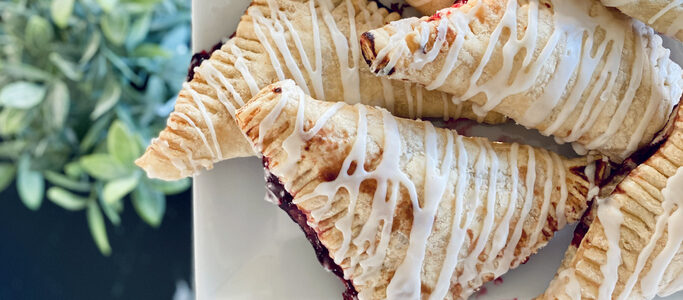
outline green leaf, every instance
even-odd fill
[[[80,163],[80,161],[74,161],[67,163],[64,167],[64,173],[71,178],[80,178],[85,172]]]
[[[79,61],[80,64],[84,64],[92,59],[92,58],[97,52],[99,48],[101,40],[101,36],[99,32],[95,31],[92,34],[90,39]]]
[[[113,44],[117,46],[121,46],[125,40],[128,33],[128,28],[130,23],[130,19],[129,15],[124,12],[120,10],[115,10],[110,13],[105,15],[101,18],[100,23],[101,28],[105,38]]]
[[[174,181],[165,181],[161,180],[153,179],[148,180],[151,187],[156,190],[161,192],[166,195],[173,195],[181,193],[187,190],[191,186],[191,182],[189,178],[185,178],[180,180]]]
[[[0,163],[0,192],[1,192],[6,189],[13,180],[16,172],[16,168],[13,164],[7,163]]]
[[[122,207],[122,203],[123,202],[116,202],[115,204],[111,205],[107,204],[100,196],[99,201],[99,203],[102,210],[109,221],[113,224],[118,226],[120,224],[121,220],[118,212],[115,207],[117,205],[121,205],[116,207]]]
[[[142,85],[143,81],[141,77],[136,74],[122,59],[106,48],[104,52],[105,57],[109,60],[111,64],[123,74],[125,78],[131,81],[137,85]]]
[[[124,0],[124,2],[139,4],[150,5],[156,4],[162,1],[163,0]]]
[[[107,235],[106,228],[102,214],[98,205],[96,201],[91,201],[88,203],[87,214],[87,219],[89,228],[94,241],[97,246],[99,250],[103,255],[108,256],[111,254],[111,248],[108,239]]]
[[[105,13],[109,13],[115,7],[118,2],[118,0],[97,0],[97,2]]]
[[[107,139],[107,146],[109,154],[113,156],[117,161],[123,165],[132,167],[136,158],[142,153],[137,140],[131,133],[125,124],[118,120],[113,122],[109,129]]]
[[[92,120],[97,119],[112,108],[119,101],[121,94],[121,88],[119,84],[113,79],[108,80],[104,90],[97,103],[93,111],[90,116]]]
[[[90,190],[90,185],[88,182],[84,182],[72,179],[64,175],[50,170],[47,170],[42,173],[47,181],[54,185],[68,189],[81,192],[86,192]]]
[[[26,142],[22,140],[11,140],[7,141],[0,142],[0,158],[6,158],[17,159],[22,152],[24,147],[26,146]],[[0,134],[2,134],[2,130],[0,130]],[[1,124],[0,122],[0,126],[2,126]]]
[[[25,41],[27,50],[37,53],[41,52],[38,50],[44,50],[50,43],[53,37],[54,33],[52,29],[52,25],[45,19],[38,15],[32,15],[29,19],[26,26],[25,31]]]
[[[15,63],[1,66],[0,71],[1,71],[15,79],[23,79],[31,81],[47,81],[51,80],[53,76],[49,73],[42,69],[38,68],[28,64]]]
[[[59,129],[63,127],[69,113],[70,105],[69,92],[68,88],[64,82],[58,79],[52,86],[47,96],[46,100],[49,113],[50,117],[47,121],[48,121],[52,124],[54,128]]]
[[[86,152],[94,145],[98,142],[103,135],[103,133],[106,129],[111,119],[109,116],[104,116],[106,117],[100,118],[94,122],[88,130],[85,135],[81,140],[80,149],[81,152]]]
[[[44,180],[42,175],[40,172],[30,169],[30,157],[27,155],[23,155],[19,161],[17,175],[17,187],[20,198],[27,208],[34,210],[39,209],[43,200],[44,194]]]
[[[80,210],[84,209],[87,205],[87,198],[82,197],[74,194],[62,188],[58,187],[50,187],[47,192],[47,198],[54,203],[67,210],[74,211]]]
[[[151,189],[144,183],[139,185],[134,191],[132,195],[132,202],[135,209],[139,216],[147,223],[154,227],[158,227],[161,223],[166,207],[166,200],[164,196],[161,192]]]
[[[150,43],[144,43],[135,48],[132,54],[133,56],[154,58],[159,57],[168,58],[172,55],[168,51],[156,44]]]
[[[108,154],[100,153],[83,156],[80,160],[81,165],[89,175],[97,179],[104,180],[111,180],[125,176],[130,173],[127,169],[116,161],[113,157]]]
[[[132,25],[126,41],[126,44],[129,49],[136,46],[141,42],[147,37],[149,31],[151,20],[151,13],[147,12],[141,16],[136,18]]]
[[[44,86],[29,82],[23,81],[17,81],[4,86],[0,91],[0,106],[13,107],[13,108],[26,109],[30,108],[40,103],[44,98],[46,93],[46,89]]]
[[[4,136],[8,136],[19,133],[25,129],[30,123],[26,121],[29,115],[29,111],[25,110],[10,108],[4,108],[0,113],[0,135]]]
[[[136,188],[139,182],[139,173],[137,173],[132,176],[127,177],[113,180],[106,183],[102,192],[102,197],[105,203],[112,204],[120,200],[127,195]]]
[[[57,53],[52,51],[49,56],[50,61],[68,78],[74,81],[78,81],[82,79],[83,73],[79,66],[77,64],[66,59]]]
[[[63,28],[67,26],[69,18],[71,17],[73,10],[74,0],[52,0],[50,10],[53,21],[58,27]]]

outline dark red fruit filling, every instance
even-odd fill
[[[327,249],[320,241],[315,230],[307,224],[307,217],[296,205],[292,203],[293,197],[290,193],[286,191],[283,185],[278,178],[269,171],[268,161],[265,156],[262,161],[264,166],[267,192],[273,197],[279,200],[279,207],[287,213],[293,221],[297,223],[304,232],[315,251],[318,260],[325,269],[333,273],[340,278],[346,289],[342,295],[344,300],[352,300],[357,299],[357,292],[351,281],[344,279],[342,268],[332,260]]]
[[[224,42],[219,42],[214,45],[208,50],[203,50],[200,52],[193,54],[188,70],[188,74],[186,80],[191,81],[194,76],[194,69],[200,65],[204,60],[209,59],[212,53],[221,48]],[[236,34],[234,33],[229,37],[231,38]]]
[[[450,16],[452,12],[449,10],[446,10],[442,11],[438,11],[428,19],[428,21],[432,21],[439,20],[443,17],[446,16],[446,17]],[[453,5],[450,7],[454,8],[457,8],[467,4],[468,0],[455,0]]]
[[[462,6],[466,4],[467,4],[468,0],[455,0],[453,5],[452,6],[453,8],[457,8]]]

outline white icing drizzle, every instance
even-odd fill
[[[450,230],[444,261],[430,299],[443,299],[453,284],[461,284],[463,296],[470,295],[480,282],[482,272],[500,276],[511,267],[516,256],[514,252],[522,236],[524,225],[535,202],[534,189],[537,177],[535,151],[531,146],[525,146],[528,152],[525,181],[526,191],[519,216],[513,230],[511,224],[519,199],[518,180],[519,172],[518,159],[519,145],[514,143],[506,153],[508,160],[501,160],[491,144],[480,138],[467,141],[453,131],[439,132],[429,123],[424,123],[424,151],[408,154],[401,149],[411,141],[402,141],[396,120],[387,110],[382,110],[384,137],[381,156],[374,171],[366,170],[369,135],[367,110],[363,105],[357,105],[357,127],[350,134],[354,140],[335,179],[320,183],[309,193],[297,196],[293,201],[296,205],[311,199],[321,199],[320,206],[310,211],[309,225],[317,228],[319,222],[340,212],[331,208],[337,194],[342,190],[349,195],[345,213],[332,224],[342,236],[339,248],[331,251],[334,262],[344,266],[345,279],[354,274],[363,274],[352,278],[355,286],[363,286],[372,282],[383,268],[388,249],[400,187],[404,189],[412,206],[413,220],[405,256],[396,269],[387,287],[386,298],[419,298],[421,291],[421,274],[429,238],[432,231],[440,203],[446,198],[453,202]],[[307,96],[291,80],[281,83],[281,97],[259,125],[257,148],[262,146],[263,137],[274,125],[290,99],[299,99],[294,127],[281,145],[287,157],[279,163],[271,166],[271,170],[283,178],[294,176],[304,145],[320,131],[344,104],[338,103],[327,109],[308,131],[304,130]],[[370,212],[359,231],[352,226],[356,213],[361,186],[372,180],[377,186],[372,196]],[[546,151],[542,151],[546,166],[543,202],[544,220],[549,210],[554,168],[564,168],[561,163],[552,163],[560,156],[552,156]],[[425,172],[423,186],[419,187],[403,170],[406,155],[423,155]],[[474,226],[482,226],[475,240],[468,240],[467,232]],[[499,186],[512,184],[511,195],[497,193]],[[495,213],[500,200],[505,212],[501,220],[497,222]],[[546,221],[541,221],[530,235],[537,238]],[[471,162],[465,144],[479,152]],[[478,260],[491,241],[486,261]],[[457,279],[453,274],[459,264],[463,266],[463,271]],[[480,211],[486,214],[480,218],[476,215]],[[369,293],[362,290],[360,299]],[[291,184],[285,181],[285,188],[289,189]]]
[[[595,184],[596,167],[596,163],[597,162],[593,161],[584,168],[584,174],[587,176],[589,184],[587,196],[588,201],[589,200],[598,195],[600,188],[599,186]]]
[[[414,119],[415,115],[413,109],[414,105],[413,100],[412,89],[412,85],[408,82],[404,82],[404,86],[406,97],[408,109],[408,114],[409,118]]]
[[[236,107],[232,104],[223,90],[223,88],[227,89],[240,107],[244,104],[244,103],[241,97],[236,91],[230,82],[213,66],[213,62],[210,60],[195,69],[195,72],[203,77],[208,85],[214,89],[218,97],[219,101],[223,105],[233,118],[235,117]],[[184,84],[184,88],[188,89],[194,98],[197,93],[188,84]],[[220,82],[215,81],[217,77]]]
[[[603,278],[598,290],[598,300],[610,300],[618,279],[618,270],[621,260],[621,252],[619,242],[621,234],[620,229],[624,219],[620,210],[621,204],[613,198],[610,197],[605,199],[598,199],[598,204],[597,217],[602,225],[608,244],[608,248],[606,252],[606,261],[600,268]]]
[[[260,43],[264,48],[268,54],[272,66],[276,72],[279,81],[285,80],[285,76],[283,70],[276,54],[266,36],[263,32],[259,23],[261,23],[265,18],[262,13],[258,8],[253,9],[248,9],[249,13],[254,16],[254,20],[253,24],[255,33]]]
[[[545,180],[543,187],[543,202],[541,206],[540,216],[538,216],[536,225],[529,238],[529,240],[525,248],[521,252],[521,257],[525,257],[529,256],[536,245],[546,223],[548,212],[549,212],[551,195],[553,187],[552,183],[554,174],[554,168],[552,159],[548,151],[544,149],[541,149],[542,156],[546,167]]]
[[[533,206],[534,194],[536,175],[536,164],[535,151],[531,146],[527,146],[528,153],[527,170],[525,181],[526,194],[521,213],[510,241],[506,247],[503,258],[498,270],[501,271],[501,268],[516,267],[522,260],[515,260],[514,252],[523,232],[525,222]]]
[[[417,299],[420,295],[420,273],[425,255],[427,240],[432,230],[437,210],[446,190],[453,158],[453,136],[449,132],[447,136],[445,153],[440,168],[436,165],[439,160],[436,133],[431,123],[425,122],[425,166],[424,199],[423,206],[420,207],[417,197],[411,198],[413,211],[413,223],[410,235],[410,239],[406,255],[403,261],[395,272],[393,277],[387,288],[387,299]]]
[[[497,249],[491,253],[497,253],[502,250],[502,257],[499,261],[493,272],[495,278],[505,273],[510,266],[514,249],[519,241],[519,237],[521,233],[515,236],[517,229],[516,227],[511,237],[510,224],[513,215],[516,209],[517,201],[519,195],[518,186],[519,172],[517,164],[519,144],[513,143],[510,151],[508,160],[510,165],[510,173],[511,185],[510,196],[507,205],[507,210],[494,236],[492,250]],[[493,263],[494,255],[489,256],[489,263]],[[525,215],[521,215],[521,220],[525,219]],[[506,244],[509,235],[510,237],[510,242]],[[524,222],[517,222],[519,224]]]
[[[232,53],[236,58],[234,64],[235,67],[240,73],[249,87],[250,91],[252,97],[256,95],[259,91],[258,85],[251,74],[240,49],[234,44],[230,44],[230,49]]]
[[[674,0],[669,3],[669,4],[665,6],[661,9],[646,22],[649,24],[653,24],[662,16],[668,12],[675,7],[680,5],[683,4],[683,0]]]
[[[276,2],[272,0],[268,0],[270,11],[270,18],[265,18],[259,9],[252,10],[255,22],[255,23],[259,23],[266,27],[270,34],[271,38],[282,56],[285,63],[293,78],[299,86],[303,89],[305,93],[310,95],[310,91],[301,71],[298,66],[296,61],[290,52],[286,38],[284,28],[278,18],[283,18],[284,14],[280,12]],[[285,23],[289,23],[285,16]],[[294,35],[293,35],[295,40],[299,37]]]
[[[214,126],[210,116],[208,114],[199,94],[197,92],[190,88],[188,83],[184,83],[185,90],[188,90],[191,95],[191,97],[197,106],[203,119],[208,129],[212,139],[215,149],[215,153],[220,161],[223,158],[220,145],[217,140],[217,138]],[[202,131],[191,122],[191,126],[193,126],[200,132]]]
[[[359,68],[358,68],[360,49],[359,43],[355,41],[349,43],[346,37],[338,28],[331,13],[327,10],[323,10],[323,18],[330,32],[336,52],[341,72],[341,77],[344,93],[344,102],[351,104],[359,103],[362,98],[360,94]],[[350,37],[358,37],[355,25],[355,14],[353,6],[350,0],[345,0],[349,21]],[[352,64],[350,67],[348,55],[350,43]],[[327,4],[330,10],[332,9],[331,4]]]
[[[385,104],[385,108],[392,113],[396,112],[395,111],[395,103],[394,92],[393,90],[394,88],[391,81],[384,77],[380,78],[383,90]]]
[[[465,207],[465,205],[470,205],[471,201],[466,201],[465,193],[469,184],[470,180],[468,169],[468,155],[463,142],[463,136],[456,136],[457,154],[457,180],[455,188],[455,201],[454,199],[455,208],[452,216],[451,231],[446,251],[445,259],[435,287],[429,299],[434,300],[443,299],[450,288],[452,276],[454,272],[458,262],[459,253],[465,240],[466,230],[470,225],[474,217],[475,210],[470,207]],[[464,222],[464,226],[460,226],[463,217],[465,217]],[[464,211],[468,213],[463,216]]]
[[[209,144],[206,138],[206,137],[199,127],[197,127],[193,121],[185,114],[184,113],[176,111],[172,113],[186,121],[190,126],[192,128],[198,133],[205,146],[209,151],[210,152],[212,157],[215,156],[214,151]],[[190,159],[190,163],[194,162]]]
[[[683,192],[683,167],[677,169],[676,173],[668,179],[665,186],[661,191],[662,199],[661,204],[662,212],[656,218],[654,229],[645,246],[640,250],[632,272],[626,280],[620,295],[612,295],[618,278],[618,268],[621,261],[621,249],[619,248],[620,228],[623,221],[623,214],[620,209],[620,203],[612,198],[600,201],[598,208],[598,217],[603,227],[608,242],[607,261],[600,267],[604,277],[599,287],[599,299],[629,299],[635,298],[651,299],[658,293],[662,296],[670,294],[683,288],[683,281],[677,279],[666,287],[661,287],[661,281],[667,267],[675,255],[680,252],[683,241],[683,200],[680,196]],[[666,232],[666,238],[665,245],[657,255],[653,257],[655,248]],[[651,267],[647,273],[641,273],[649,261]],[[639,282],[640,290],[633,290]]]
[[[187,158],[190,165],[190,170],[188,171],[186,166],[183,161],[179,158],[171,155],[166,155],[166,153],[171,153],[171,150],[170,146],[166,140],[162,140],[158,138],[153,138],[152,144],[163,148],[159,153],[167,158],[176,169],[180,171],[180,176],[188,176],[192,174],[198,170],[196,162],[192,158],[191,154],[188,150],[184,145],[180,144],[181,150],[185,153]]]
[[[302,91],[296,95],[299,99],[298,103],[297,118],[295,123],[294,132],[289,135],[283,142],[283,148],[287,149],[287,158],[280,167],[283,171],[284,176],[288,177],[292,176],[297,162],[301,155],[301,144],[315,136],[325,123],[343,106],[342,102],[335,102],[332,107],[325,112],[310,130],[306,131],[304,129],[304,119],[306,96]],[[288,95],[283,95],[281,101],[285,101]],[[286,185],[285,188],[289,189],[291,187]]]
[[[469,99],[480,94],[485,94],[485,104],[473,107],[475,113],[481,116],[498,106],[506,97],[536,89],[542,90],[522,116],[516,118],[517,122],[528,127],[536,127],[556,112],[548,127],[541,131],[545,135],[556,134],[561,127],[567,123],[572,112],[580,111],[571,131],[557,138],[562,142],[575,142],[582,138],[581,144],[589,150],[602,148],[611,140],[627,117],[645,71],[644,66],[648,56],[657,57],[656,64],[649,64],[656,80],[674,85],[680,81],[681,71],[668,61],[668,53],[662,49],[660,39],[648,28],[641,23],[631,21],[627,23],[609,13],[589,14],[595,2],[587,0],[563,1],[551,1],[553,31],[545,45],[537,45],[539,26],[539,0],[534,0],[521,4],[512,0],[506,2],[504,13],[491,35],[486,50],[469,79],[469,85],[459,98]],[[406,42],[408,33],[417,32],[416,40],[420,45],[411,56],[408,68],[419,69],[436,59],[438,53],[449,47],[440,71],[428,85],[426,89],[436,89],[442,86],[449,75],[463,60],[458,59],[464,41],[474,35],[469,24],[478,19],[475,14],[483,3],[479,1],[466,13],[459,9],[449,9],[441,12],[432,49],[427,51],[426,46],[431,34],[429,24],[423,21],[413,30],[414,19],[407,19],[391,22],[394,32],[390,37],[387,46],[379,50],[371,67],[381,75],[386,75],[409,48]],[[639,129],[631,135],[627,148],[620,154],[623,159],[635,151],[652,119],[656,107],[664,100],[673,104],[680,95],[680,87],[668,88],[653,83],[653,91],[657,96],[648,98],[648,107],[653,107],[644,117],[636,121]],[[631,30],[635,31],[634,60],[629,81],[622,86],[616,86],[626,33],[631,34]],[[586,140],[585,135],[595,127],[596,122],[610,99],[622,94],[617,89],[624,91],[605,131]],[[500,42],[502,44],[502,64],[496,73],[483,79],[484,72]],[[538,86],[537,79],[551,63],[555,66],[550,77]],[[523,61],[518,71],[513,74],[514,57],[526,48]],[[528,9],[527,23],[523,27],[516,21],[520,8]],[[455,39],[449,46],[444,42],[448,29],[455,33]],[[392,56],[386,66],[378,71],[378,64],[384,61],[387,54]],[[556,51],[562,51],[556,61],[550,61]],[[507,40],[500,40],[506,29],[509,33]],[[603,32],[605,37],[598,41],[596,32]],[[644,42],[644,38],[650,40],[647,48]],[[519,39],[518,30],[525,30]],[[666,90],[677,90],[672,94]],[[592,48],[597,50],[593,56]]]
[[[468,287],[468,282],[476,278],[479,273],[476,267],[479,262],[479,257],[489,240],[489,236],[493,228],[495,217],[496,187],[498,171],[498,159],[490,144],[482,142],[482,139],[476,139],[479,145],[480,151],[476,164],[475,169],[476,174],[486,174],[488,170],[488,190],[486,194],[484,206],[486,214],[482,223],[481,232],[475,243],[473,248],[463,262],[464,266],[463,272],[458,279],[458,283],[464,288]],[[483,179],[478,176],[475,179],[475,199],[482,199],[481,190]],[[490,165],[490,169],[486,170],[486,165]],[[491,158],[487,163],[487,156]]]
[[[641,280],[641,290],[645,297],[652,298],[656,293],[664,272],[674,256],[681,248],[681,243],[683,243],[683,196],[683,167],[679,167],[674,175],[668,179],[666,185],[662,191],[663,201],[662,200],[663,216],[667,223],[667,240],[665,246],[653,260],[650,270]],[[674,287],[680,290],[683,286]],[[675,205],[676,209],[671,213]]]

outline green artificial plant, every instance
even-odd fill
[[[185,191],[190,185],[189,180],[166,182],[149,179],[132,163],[142,152],[146,143],[163,127],[165,118],[172,109],[176,94],[184,79],[191,54],[189,50],[190,20],[188,0],[10,0],[0,2],[0,192],[15,181],[18,193],[25,206],[33,210],[39,209],[46,198],[67,210],[84,212],[95,243],[104,256],[111,253],[106,231],[105,218],[115,225],[120,224],[120,216],[127,198],[141,218],[152,226],[160,226],[165,210],[165,196]]]

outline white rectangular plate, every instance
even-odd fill
[[[341,299],[343,287],[339,279],[331,273],[324,270],[317,261],[314,251],[301,230],[286,214],[273,204],[264,201],[264,174],[260,160],[256,158],[242,158],[223,162],[194,178],[194,255],[195,289],[197,299]],[[531,299],[544,291],[555,272],[571,239],[574,225],[556,234],[555,238],[526,264],[504,275],[502,281],[491,282],[477,295],[471,298],[479,300],[517,300]],[[224,37],[233,33],[240,18],[249,4],[250,0],[193,0],[192,28],[194,52],[208,49]],[[567,155],[574,155],[570,147],[556,145],[553,140],[517,126],[507,124],[501,127],[477,126],[468,130],[467,134],[498,138],[504,136],[537,146],[543,146]],[[668,43],[678,48],[674,51],[680,64],[683,51],[680,43]],[[667,299],[683,299],[683,293],[678,293]]]

